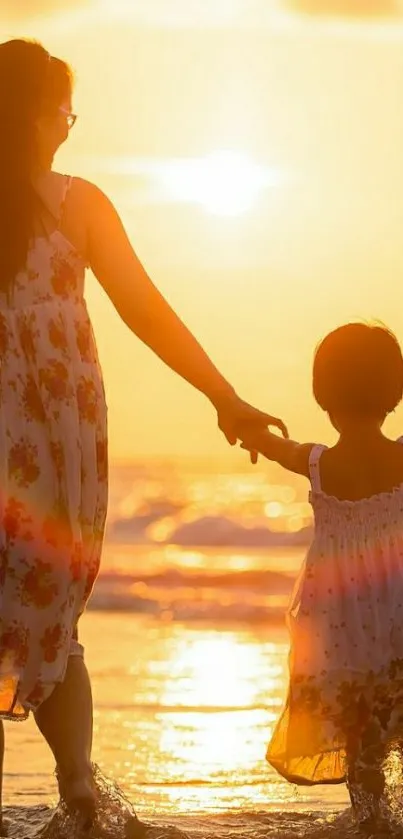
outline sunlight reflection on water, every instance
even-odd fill
[[[300,808],[310,801],[331,806],[346,799],[344,791],[301,793],[275,775],[265,761],[266,744],[282,704],[286,686],[287,637],[283,629],[237,627],[217,629],[203,625],[188,627],[182,624],[160,622],[125,614],[88,613],[83,620],[81,637],[86,646],[88,663],[93,679],[95,706],[95,736],[94,759],[103,773],[116,781],[140,813],[215,812],[239,808],[245,811],[294,805]],[[8,803],[41,802],[56,798],[51,760],[31,721],[22,725],[7,726],[6,797]],[[21,766],[22,748],[25,762]]]

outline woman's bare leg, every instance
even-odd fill
[[[3,778],[4,756],[5,746],[4,729],[4,725],[2,720],[0,720],[0,837],[3,833],[2,805],[3,785]]]
[[[81,656],[70,656],[64,681],[57,685],[50,697],[40,706],[35,715],[36,722],[52,751],[57,765],[60,793],[69,808],[79,810],[86,815],[90,815],[95,809],[95,795],[91,760],[93,729],[93,708],[91,684],[85,662]]]

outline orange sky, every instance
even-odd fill
[[[149,272],[244,398],[283,416],[295,438],[331,440],[333,434],[310,396],[311,350],[324,332],[345,320],[364,317],[382,318],[403,337],[402,279],[403,275],[403,26],[399,16],[369,22],[291,14],[290,7],[314,11],[316,3],[251,0],[172,0],[100,0],[81,5],[77,1],[60,13],[52,1],[43,2],[43,15],[31,20],[20,16],[1,26],[2,39],[21,34],[40,38],[47,48],[72,62],[77,76],[75,106],[80,118],[57,162],[60,169],[92,178],[109,193],[120,209],[134,245]],[[104,369],[109,405],[112,456],[124,457],[142,454],[226,455],[225,445],[216,431],[214,416],[201,397],[167,371],[122,325],[93,279],[89,278],[88,295]],[[257,171],[267,178],[236,215],[225,215],[225,184],[205,164],[206,156],[219,151],[238,153],[228,186],[235,191]],[[403,410],[388,423],[390,432],[403,432]],[[378,13],[399,12],[399,3],[377,2]],[[354,2],[357,12],[370,11],[374,3]],[[329,2],[320,6],[343,11],[345,2]]]

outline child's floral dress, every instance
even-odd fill
[[[356,502],[339,500],[321,492],[319,465],[324,446],[314,446],[310,456],[311,500],[315,521],[314,537],[296,585],[288,613],[288,624],[291,638],[290,661],[290,683],[286,706],[274,732],[267,754],[270,764],[287,779],[298,784],[348,783],[353,804],[370,807],[378,801],[384,787],[383,763],[388,750],[403,741],[403,486]]]

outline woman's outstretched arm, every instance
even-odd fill
[[[89,221],[88,236],[88,253],[91,268],[122,318],[132,331],[162,359],[169,367],[205,395],[217,409],[220,427],[230,443],[237,442],[239,423],[263,426],[276,425],[286,434],[283,422],[253,408],[238,397],[232,387],[214,365],[198,342],[151,281],[132,247],[119,216],[109,199],[95,186],[89,183],[86,186],[86,207]]]

